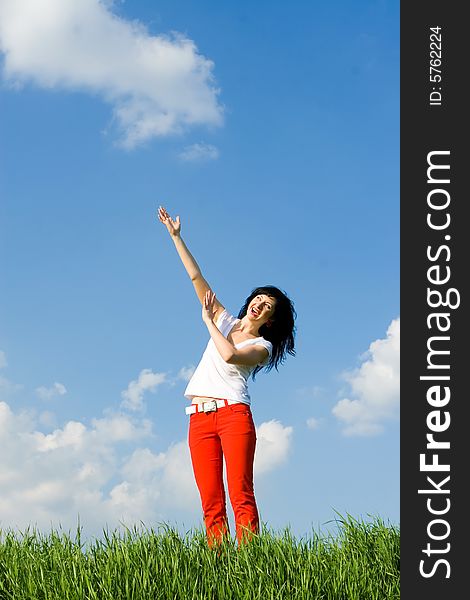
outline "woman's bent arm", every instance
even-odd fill
[[[205,322],[209,332],[220,355],[224,361],[230,364],[250,366],[255,366],[263,362],[268,357],[268,350],[260,345],[252,345],[246,348],[238,349],[222,335],[212,319]]]
[[[210,335],[220,355],[224,361],[230,364],[234,364],[250,366],[255,366],[265,360],[268,355],[267,349],[259,345],[254,345],[248,348],[238,349],[223,335],[214,322],[216,311],[216,300],[215,295],[212,291],[208,290],[204,296],[202,304],[202,318],[208,329]]]

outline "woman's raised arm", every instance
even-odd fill
[[[179,215],[174,221],[163,206],[158,208],[158,218],[166,227],[174,243],[179,256],[192,282],[199,301],[203,304],[205,295],[208,290],[212,291],[209,285],[203,276],[199,267],[196,261],[188,249],[181,236],[181,224]],[[224,309],[224,306],[216,299],[215,321],[216,321]]]

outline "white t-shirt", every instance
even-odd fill
[[[211,338],[193,375],[186,388],[184,395],[190,400],[195,396],[221,398],[236,402],[250,404],[251,400],[248,391],[247,380],[256,366],[239,365],[229,364],[223,360]],[[215,325],[226,338],[234,325],[240,320],[230,314],[224,309]],[[260,365],[266,365],[272,353],[272,346],[271,342],[260,337],[245,340],[235,345],[237,349],[250,345],[260,345],[268,350],[268,357]]]

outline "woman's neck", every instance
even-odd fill
[[[245,315],[240,321],[240,331],[241,331],[246,334],[250,334],[256,337],[259,337],[259,328],[263,325],[254,324],[253,325]]]

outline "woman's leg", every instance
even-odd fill
[[[259,532],[259,516],[254,494],[253,477],[253,466],[256,442],[256,432],[249,406],[242,404],[233,404],[218,412],[218,428],[221,439],[223,453],[225,458],[230,499],[235,514],[236,536],[239,543],[250,539],[250,532]]]
[[[204,518],[209,546],[217,544],[228,532],[228,525],[226,513],[226,507],[225,492],[223,482],[223,463],[222,448],[219,436],[216,429],[215,413],[197,413],[190,416],[189,433],[189,444],[193,469],[202,504]]]

